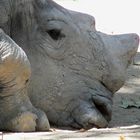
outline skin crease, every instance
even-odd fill
[[[0,26],[5,32],[0,31],[1,36],[0,45],[2,53],[1,57],[2,64],[0,66],[0,81],[3,89],[0,94],[0,105],[5,107],[0,109],[0,113],[7,109],[3,116],[0,116],[0,129],[15,131],[41,131],[48,130],[50,127],[48,121],[52,124],[59,126],[63,126],[88,129],[94,127],[106,127],[111,119],[112,103],[113,94],[122,87],[125,81],[125,76],[126,70],[137,50],[139,41],[138,40],[139,37],[135,34],[116,35],[112,36],[96,31],[94,17],[65,9],[54,2],[50,0],[0,0],[0,6],[1,10],[0,17]],[[3,80],[5,78],[12,82],[10,87],[7,91],[8,83]],[[5,45],[8,51],[3,53]],[[2,43],[2,38],[6,43]]]

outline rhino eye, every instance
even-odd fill
[[[62,33],[61,34],[61,30],[57,29],[50,29],[52,30],[48,30],[47,32],[53,40],[58,40],[63,38],[64,37],[66,36]]]

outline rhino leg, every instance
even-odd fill
[[[40,110],[35,108],[31,103],[29,97],[28,99],[27,89],[29,82],[31,72],[30,65],[30,64],[26,55],[22,49],[13,41],[1,30],[0,31],[0,115],[0,128],[1,130],[20,131],[32,131],[39,130],[44,131],[42,130],[47,130],[51,127],[49,125],[48,120],[44,112]]]

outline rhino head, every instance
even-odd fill
[[[7,59],[13,65],[4,65],[5,72],[0,72],[2,81],[6,78],[12,77],[13,80],[16,76],[21,78],[18,82],[12,81],[14,85],[14,93],[12,85],[9,89],[7,94],[1,91],[0,103],[7,108],[9,108],[8,102],[12,106],[12,112],[18,115],[21,111],[20,120],[19,117],[15,117],[13,122],[13,115],[10,114],[9,121],[9,125],[5,129],[19,131],[26,131],[43,130],[47,130],[49,126],[47,119],[42,112],[45,112],[50,123],[60,126],[69,126],[77,128],[106,127],[111,119],[112,103],[113,94],[122,87],[125,81],[126,71],[127,68],[137,51],[139,40],[138,34],[108,35],[95,30],[95,20],[92,16],[85,14],[68,10],[62,7],[50,0],[12,0],[10,3],[10,0],[3,1],[0,3],[0,7],[7,7],[5,8],[1,8],[1,15],[5,15],[5,18],[1,16],[0,26],[7,34],[1,33],[4,36],[6,36],[5,40],[9,42],[9,40],[14,40],[14,47],[10,44],[8,48],[2,43],[1,48],[7,49],[6,53],[1,53],[1,58],[9,53],[12,54],[7,58],[11,57],[15,59]],[[16,122],[24,121],[24,125],[29,122],[28,115],[37,117],[30,117],[34,122],[30,127],[23,129],[23,123],[19,123],[18,128]],[[18,51],[9,51],[9,47],[17,49],[18,47]],[[4,117],[0,117],[1,123],[4,123]],[[1,59],[2,63],[1,65],[5,64],[4,59]],[[11,70],[9,74],[6,70],[7,68]],[[19,73],[20,69],[25,69],[20,74]],[[5,83],[3,89],[9,83]],[[4,101],[6,97],[9,102]],[[23,76],[26,71],[26,78]],[[43,115],[38,115],[40,111]],[[30,82],[27,84],[28,78]],[[1,111],[4,111],[1,106]],[[39,111],[36,108],[42,109]],[[8,114],[5,111],[5,116]],[[21,105],[20,102],[24,102]]]

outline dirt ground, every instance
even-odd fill
[[[140,103],[140,53],[137,53],[137,55],[134,60],[134,65],[130,66],[130,68],[128,70],[128,74],[126,82],[124,86],[115,94],[114,99],[113,112],[112,121],[110,123],[109,127],[116,127],[125,126],[136,125],[140,125],[140,108],[135,106],[133,107],[131,107],[131,102],[129,101],[136,102]],[[125,100],[129,102],[130,108],[129,107],[127,108],[126,109],[121,107],[123,101],[125,101]]]
[[[7,134],[7,133],[3,134],[3,139],[6,140],[140,140],[140,53],[137,53],[137,54],[134,60],[134,64],[128,69],[128,73],[126,82],[124,86],[114,95],[114,100],[112,121],[110,123],[108,128],[104,129],[95,129],[95,128],[88,131],[82,132],[79,131],[61,130],[56,129],[56,130],[52,132],[28,133],[11,133]],[[139,104],[134,104],[136,102]]]

